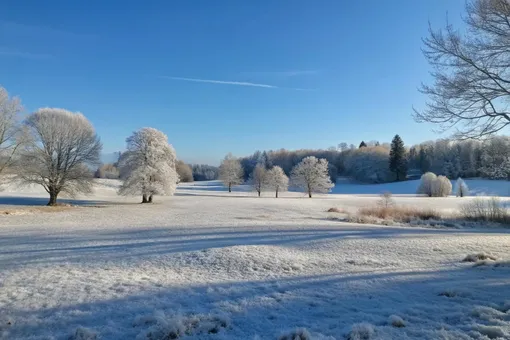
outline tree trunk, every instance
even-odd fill
[[[146,194],[143,194],[142,198],[142,202],[140,203],[148,203],[147,196]]]
[[[153,195],[150,195],[148,199],[148,203],[153,203]]]
[[[50,189],[50,197],[49,201],[47,205],[50,206],[55,206],[57,203],[57,198],[58,194],[57,191],[52,189],[51,191]]]
[[[231,190],[231,183],[229,183],[229,188],[228,186],[229,192],[230,194]]]
[[[278,198],[278,189],[276,189],[276,198]]]
[[[258,197],[262,196],[261,195],[261,191],[259,189],[258,193]]]
[[[310,191],[307,193],[309,194],[309,198],[312,198],[312,192]]]

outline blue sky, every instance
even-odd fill
[[[417,90],[420,82],[429,80],[429,68],[421,53],[421,38],[426,36],[429,20],[434,27],[443,27],[447,19],[460,27],[464,3],[460,0],[318,1],[285,0],[237,1],[42,1],[4,0],[0,14],[0,82],[10,93],[21,97],[27,112],[46,106],[63,108],[84,113],[94,124],[107,152],[125,149],[125,137],[138,128],[149,126],[165,131],[177,151],[178,157],[190,162],[217,163],[228,151],[240,156],[264,149],[326,148],[342,142],[358,144],[362,140],[388,141],[398,132],[408,144],[439,137],[432,132],[433,126],[415,123],[411,117],[412,107],[422,108],[425,99]]]

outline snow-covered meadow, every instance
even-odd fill
[[[181,184],[174,197],[155,197],[155,204],[138,204],[139,199],[116,196],[117,181],[99,180],[94,195],[73,200],[77,207],[35,208],[29,205],[47,203],[46,194],[37,188],[20,190],[8,187],[0,196],[0,310],[0,338],[13,339],[274,339],[303,327],[314,339],[505,339],[510,338],[510,263],[510,229],[440,229],[363,225],[341,222],[325,210],[335,207],[353,211],[376,203],[380,193],[391,190],[397,203],[452,211],[471,198],[431,198],[413,197],[418,182],[406,182],[390,185],[359,185],[340,182],[331,194],[308,199],[301,193],[284,193],[276,200],[269,192],[259,198],[245,187],[238,187],[230,194],[217,182]],[[485,181],[466,181],[474,193],[509,195],[509,182]],[[500,261],[479,266],[462,261],[467,255],[481,252],[491,254]]]

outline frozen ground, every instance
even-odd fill
[[[157,199],[154,205],[139,205],[137,199],[118,198],[115,194],[116,181],[100,181],[94,197],[72,201],[82,206],[54,211],[49,208],[31,209],[23,205],[46,202],[45,194],[36,188],[17,191],[7,188],[0,198],[0,211],[17,212],[0,217],[0,338],[9,339],[249,339],[276,339],[283,333],[304,327],[311,333],[312,339],[347,339],[352,329],[351,340],[365,332],[377,339],[510,339],[510,267],[504,263],[476,267],[461,260],[467,255],[484,251],[504,261],[510,259],[510,232],[504,229],[445,230],[389,227],[349,224],[331,220],[325,211],[332,206],[350,209],[375,203],[378,192],[361,192],[368,195],[326,195],[308,199],[297,193],[288,193],[285,198],[257,197],[240,189],[229,196],[216,182],[181,185],[175,197]],[[440,209],[454,209],[467,199],[452,198],[434,199],[404,196],[395,198],[399,204],[427,205]]]

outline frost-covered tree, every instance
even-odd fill
[[[397,133],[393,139],[391,143],[391,147],[389,155],[389,168],[395,175],[397,181],[401,181],[406,179],[407,173],[407,163],[406,152],[403,141]]]
[[[249,178],[249,182],[253,189],[257,192],[259,197],[261,196],[261,192],[266,188],[267,184],[267,176],[266,178],[267,171],[265,167],[261,164],[258,164],[250,175]]]
[[[436,197],[446,197],[450,195],[452,191],[452,185],[450,180],[445,176],[437,176],[436,180],[432,183],[432,188],[433,196]]]
[[[362,141],[359,146],[359,148],[362,148],[367,147],[367,144],[363,141]]]
[[[179,159],[176,163],[176,170],[179,177],[179,181],[182,182],[193,182],[193,173],[191,167],[187,164],[180,160]]]
[[[278,198],[279,192],[288,191],[289,180],[282,168],[278,166],[274,166],[274,167],[267,171],[267,187],[275,191],[275,197]]]
[[[80,113],[74,113],[63,109],[49,108],[42,108],[31,114],[24,122],[29,138],[21,153],[19,165],[17,170],[19,179],[26,184],[37,184],[43,186],[50,196],[49,205],[55,205],[59,194],[63,192],[72,196],[79,193],[91,193],[93,174],[90,166],[98,166],[102,146],[91,123]]]
[[[344,163],[345,173],[362,182],[377,183],[383,183],[392,180],[393,176],[389,169],[389,150],[381,146],[380,146],[378,147],[365,147],[349,151],[348,155],[345,156]]]
[[[224,183],[224,185],[228,187],[228,191],[231,192],[232,186],[242,184],[243,182],[244,172],[242,167],[240,161],[236,158],[230,153],[223,159],[219,169],[219,176],[220,180]]]
[[[23,140],[20,125],[19,116],[23,109],[19,98],[15,97],[9,97],[8,93],[5,88],[0,86],[0,176],[3,171],[13,165],[13,162]]]
[[[311,199],[312,197],[312,193],[327,193],[334,186],[328,174],[328,161],[325,159],[318,159],[314,156],[310,156],[305,158],[297,165],[293,169],[291,173],[291,183],[306,192]]]
[[[121,177],[124,181],[119,190],[119,194],[124,195],[142,195],[142,203],[153,203],[153,195],[173,195],[176,189],[176,185],[179,179],[176,170],[176,154],[174,148],[168,142],[167,136],[162,132],[153,128],[142,128],[134,133],[126,139],[127,147],[127,151],[123,153],[119,162]]]
[[[423,194],[432,197],[434,193],[434,182],[436,181],[437,177],[434,173],[430,172],[427,172],[421,176],[420,184],[417,191],[418,194]]]
[[[459,177],[456,181],[456,186],[455,184],[456,189],[455,189],[457,197],[463,197],[468,195],[469,194],[469,190],[467,185],[463,179]]]

